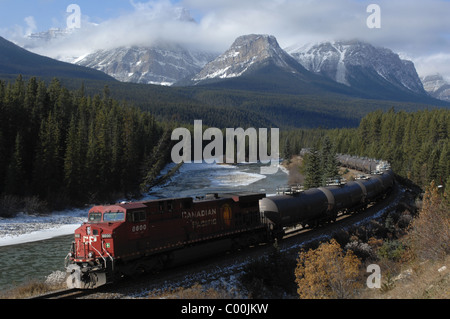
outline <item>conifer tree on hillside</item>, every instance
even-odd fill
[[[138,194],[142,176],[148,173],[140,171],[145,161],[150,157],[162,134],[162,126],[148,113],[139,110],[124,103],[119,103],[111,98],[109,88],[105,86],[102,96],[85,96],[84,85],[77,92],[69,92],[56,78],[49,85],[32,77],[27,83],[19,76],[13,84],[0,81],[0,114],[3,122],[0,128],[0,196],[12,195],[27,196],[37,195],[51,204],[58,200],[77,203],[93,200],[98,201],[108,200],[112,194]],[[170,154],[170,149],[163,148],[159,150],[164,155]],[[167,163],[167,156],[163,156],[162,165]]]
[[[339,177],[339,165],[334,148],[329,138],[325,136],[322,146],[319,151],[316,147],[311,148],[309,152],[305,155],[304,163],[305,181],[304,186],[306,189],[326,186],[329,181]]]
[[[386,113],[379,111],[368,114],[361,122],[356,135],[352,129],[343,129],[330,132],[328,135],[333,144],[337,146],[337,152],[342,153],[356,155],[385,160],[390,162],[394,171],[399,175],[409,179],[423,188],[433,180],[445,186],[450,176],[450,159],[449,149],[450,137],[449,133],[450,127],[450,110],[444,108],[429,111],[425,110],[412,113],[402,112],[395,112],[393,109]]]
[[[330,180],[334,179],[339,176],[339,163],[336,157],[336,153],[334,148],[329,138],[325,137],[323,145],[321,151],[322,162],[323,178],[322,185],[324,185]]]
[[[23,157],[24,152],[23,145],[23,141],[19,132],[16,137],[15,143],[14,152],[11,158],[10,163],[7,169],[5,184],[5,191],[10,194],[15,195],[24,195],[24,189],[23,184],[26,180]]]
[[[304,164],[305,162],[305,180],[304,185],[305,189],[314,188],[322,186],[322,182],[323,180],[321,160],[319,151],[315,148],[311,148],[309,153],[306,154]]]

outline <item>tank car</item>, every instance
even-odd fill
[[[330,218],[331,211],[326,194],[321,189],[310,189],[310,190],[292,195],[280,195],[263,198],[260,202],[260,208],[261,214],[270,222],[274,238],[279,238],[284,235],[283,228],[299,224],[304,225],[316,224],[321,220],[326,220]]]
[[[364,196],[363,191],[361,187],[358,183],[354,182],[349,182],[342,186],[338,186],[328,187],[328,188],[332,195],[334,199],[334,209],[338,211],[350,211],[355,207],[359,207],[364,201]]]
[[[66,259],[66,269],[69,274],[66,285],[70,288],[89,289],[98,287],[115,280],[117,276],[130,275],[147,270],[154,270],[162,268],[191,257],[200,258],[202,253],[207,255],[230,249],[236,245],[244,245],[267,239],[266,224],[261,220],[258,203],[266,194],[230,194],[219,196],[215,194],[199,200],[188,198],[165,199],[131,203],[123,203],[106,206],[96,206],[90,209],[87,222],[75,231],[75,240]]]
[[[365,179],[357,180],[357,182],[361,187],[363,189],[364,197],[365,201],[370,201],[374,199],[381,193],[383,186],[382,182],[379,178],[375,177],[370,177]]]
[[[364,193],[365,201],[373,201],[377,199],[393,186],[394,178],[393,172],[390,169],[378,174],[372,175],[368,179],[355,181],[362,187]]]
[[[341,155],[340,153],[337,157],[338,161],[344,166],[348,167],[349,168],[356,169],[362,172],[370,174],[374,173],[379,165],[380,161],[378,160],[368,158],[364,157],[358,157],[346,155]]]
[[[395,180],[394,172],[389,168],[387,169],[382,171],[381,175],[380,176],[383,184],[383,188],[386,190],[391,188],[394,184],[394,178]]]

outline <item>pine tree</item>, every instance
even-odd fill
[[[305,189],[313,188],[322,186],[323,179],[322,174],[320,154],[316,148],[312,148],[308,154],[307,153],[304,160],[305,166],[305,180],[304,185]]]
[[[334,179],[339,176],[339,163],[336,157],[336,153],[332,144],[329,138],[325,137],[321,151],[322,165],[323,178],[322,179],[322,185],[326,184],[328,180]]]
[[[140,151],[138,146],[138,142],[137,138],[138,134],[138,126],[137,119],[131,110],[127,110],[124,115],[122,124],[122,128],[123,158],[123,169],[122,180],[125,193],[131,192],[137,187],[133,181],[139,179],[140,173],[140,168],[139,155]]]
[[[2,132],[0,129],[0,194],[2,194],[5,186],[5,176],[7,169],[8,161],[6,157],[6,149]],[[0,104],[1,106],[1,102],[0,100]]]
[[[36,156],[33,180],[36,193],[40,194],[44,199],[59,192],[62,185],[62,173],[63,163],[60,150],[61,138],[60,129],[57,121],[53,113],[49,113],[47,119],[42,121],[39,136],[39,142]]]
[[[99,166],[98,168],[99,163],[96,158],[96,152],[97,148],[95,132],[94,128],[94,124],[92,121],[89,125],[87,140],[88,141],[86,151],[86,157],[84,171],[84,178],[85,176],[84,184],[86,188],[86,194],[91,197],[96,197],[96,182],[99,178],[98,174]]]
[[[83,177],[82,174],[82,162],[81,145],[80,134],[78,130],[78,124],[75,116],[73,116],[71,121],[67,138],[66,146],[66,150],[64,160],[64,177],[65,187],[69,194],[75,199],[81,198]]]
[[[25,172],[23,160],[23,155],[24,151],[23,146],[23,141],[21,135],[18,133],[16,137],[15,144],[15,148],[9,164],[6,177],[5,190],[7,194],[18,195],[25,195]]]
[[[283,155],[285,159],[285,160],[290,161],[290,160],[293,155],[294,154],[292,149],[293,147],[290,142],[292,141],[287,137],[286,137],[283,149]]]
[[[442,145],[441,153],[439,161],[438,176],[440,185],[441,184],[446,183],[447,180],[450,176],[450,146],[447,139],[447,141],[443,142]],[[447,184],[446,187],[448,186]]]

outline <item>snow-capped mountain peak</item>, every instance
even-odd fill
[[[422,80],[425,90],[433,97],[442,100],[450,102],[450,83],[444,80],[441,74],[435,74],[433,75],[423,76]]]
[[[295,72],[295,68],[293,68],[289,62],[292,58],[283,50],[280,47],[275,37],[268,35],[262,35],[252,34],[238,37],[228,50],[213,61],[207,64],[203,70],[192,79],[195,82],[211,79],[222,79],[239,77],[254,67],[269,62],[273,62],[278,67]]]
[[[205,52],[188,50],[178,45],[171,45],[159,43],[150,47],[121,47],[110,50],[101,50],[76,60],[77,64],[97,69],[115,77],[118,81],[151,84],[167,85],[169,86],[200,71],[204,65],[216,57],[217,54]]]
[[[370,85],[368,80],[376,82],[380,85],[385,82],[398,88],[420,94],[425,94],[423,86],[418,76],[414,65],[411,61],[403,60],[397,54],[386,48],[377,48],[367,43],[356,40],[346,41],[325,42],[301,47],[297,46],[287,48],[286,51],[308,70],[325,76],[343,84],[354,87],[361,85],[360,81],[361,77],[368,81],[363,85]]]

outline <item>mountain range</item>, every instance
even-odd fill
[[[199,86],[213,88],[219,88],[288,94],[315,95],[334,93],[353,96],[354,92],[348,87],[307,70],[291,56],[280,47],[274,36],[252,34],[238,37],[227,51],[206,65],[199,73],[175,84],[179,86]]]
[[[317,57],[312,64],[305,64],[304,60],[312,46],[302,55],[298,49],[282,50],[274,36],[253,34],[238,37],[223,54],[195,52],[174,44],[162,43],[147,47],[120,47],[114,50],[98,52],[79,58],[77,62],[97,68],[103,67],[111,76],[89,67],[61,62],[29,52],[0,37],[0,78],[12,79],[19,74],[48,78],[59,77],[68,89],[77,90],[83,81],[85,94],[102,94],[107,84],[112,98],[129,102],[151,112],[159,119],[192,124],[193,119],[202,118],[206,125],[217,127],[249,126],[256,127],[353,127],[358,125],[362,117],[374,110],[388,110],[394,106],[397,110],[416,111],[432,106],[450,107],[448,103],[435,99],[426,93],[411,63],[400,59],[397,55],[386,49],[380,49],[359,41],[348,44],[325,44],[321,50],[318,45],[309,54]],[[122,82],[112,78],[123,74]],[[435,80],[434,89],[444,82]],[[332,47],[340,48],[333,51]]]
[[[353,96],[376,99],[426,102],[431,97],[440,98],[426,91],[411,61],[401,59],[398,54],[386,48],[379,48],[365,42],[356,40],[317,43],[304,46],[293,46],[282,50],[274,36],[253,34],[238,37],[228,50],[222,54],[190,50],[175,44],[159,43],[150,47],[122,47],[110,50],[102,50],[77,59],[75,63],[100,70],[121,81],[137,83],[183,86],[206,85],[223,86],[236,88],[240,86],[266,89],[270,86],[291,93],[317,92],[318,87]],[[275,78],[278,83],[268,83],[268,78]],[[251,76],[251,82],[242,80]],[[268,73],[276,72],[267,78]],[[279,81],[289,81],[284,84]]]

